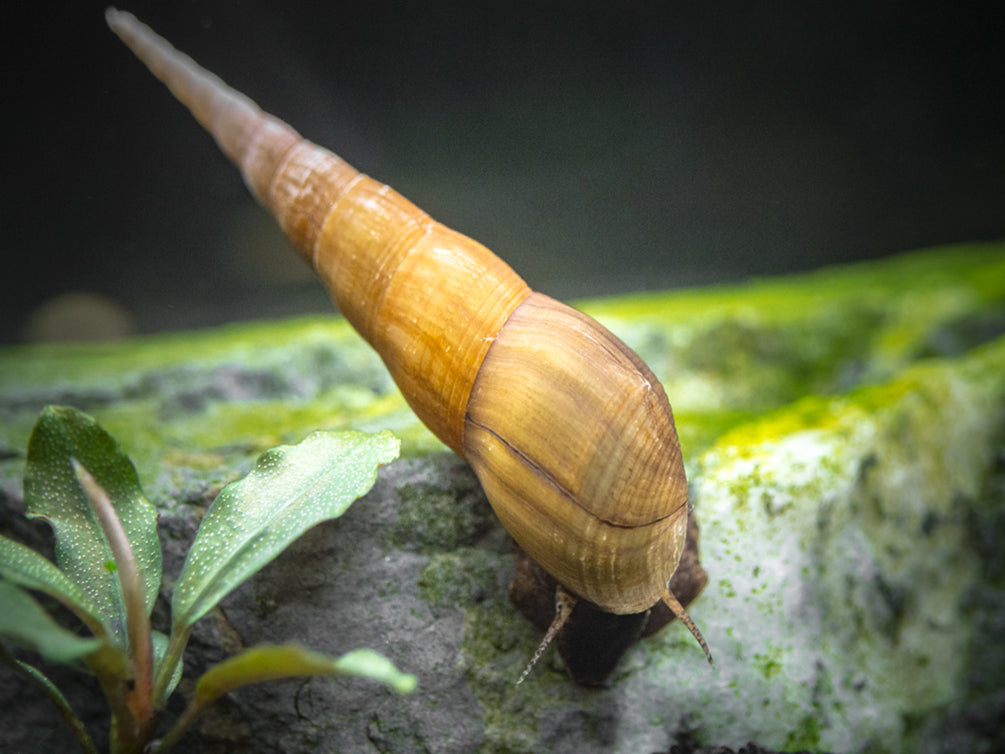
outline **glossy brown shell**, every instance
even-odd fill
[[[687,486],[670,405],[658,380],[632,351],[592,318],[536,292],[515,309],[490,349],[475,381],[465,421],[464,454],[474,468],[498,516],[524,550],[568,590],[617,614],[643,611],[660,599],[684,549],[687,515]]]
[[[499,518],[521,546],[566,589],[614,613],[640,612],[660,600],[683,552],[687,517],[687,487],[670,405],[657,379],[633,352],[595,320],[530,289],[514,271],[482,245],[439,224],[392,189],[361,174],[334,154],[312,143],[201,68],[129,14],[110,10],[108,24],[191,111],[240,169],[251,191],[275,216],[296,247],[324,281],[341,312],[377,350],[414,412],[438,437],[472,464]]]

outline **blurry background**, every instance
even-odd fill
[[[382,0],[346,2],[123,1],[123,5],[184,51],[312,139],[405,194],[434,217],[492,247],[537,289],[564,299],[649,289],[691,286],[796,271],[948,242],[1005,238],[1005,17],[999,4],[932,7],[911,2],[804,4],[607,2],[471,3],[447,11]],[[1,32],[4,117],[0,342],[70,336],[91,317],[104,317],[106,334],[200,327],[244,319],[331,310],[326,295],[255,203],[207,134],[105,27],[102,3],[14,3]]]

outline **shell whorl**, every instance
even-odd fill
[[[192,113],[240,170],[253,195],[274,215],[301,255],[314,267],[342,313],[381,356],[409,404],[424,423],[453,450],[462,455],[465,409],[475,376],[495,336],[516,307],[530,294],[530,289],[512,269],[482,245],[438,223],[391,188],[364,175],[333,153],[301,137],[296,131],[184,55],[129,13],[108,9],[106,16],[109,26]]]
[[[658,602],[682,555],[687,524],[688,490],[670,404],[658,380],[633,352],[593,319],[540,293],[533,293],[516,309],[491,348],[478,375],[468,408],[465,455],[477,474],[497,515],[525,551],[569,590],[613,613],[640,613]]]

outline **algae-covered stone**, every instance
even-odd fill
[[[314,428],[390,428],[402,436],[405,458],[382,471],[376,488],[337,522],[317,526],[198,625],[186,660],[189,677],[243,644],[294,640],[335,655],[364,645],[378,649],[421,680],[416,694],[401,698],[362,682],[321,681],[254,686],[228,696],[186,741],[193,752],[225,751],[665,751],[681,741],[737,747],[751,741],[779,750],[900,752],[1000,749],[1005,660],[998,636],[1005,619],[1005,512],[1005,244],[947,248],[744,286],[662,294],[583,304],[653,365],[674,406],[702,534],[702,559],[710,584],[690,609],[716,656],[711,671],[687,631],[674,624],[630,650],[607,687],[590,691],[572,685],[551,653],[520,688],[514,683],[541,636],[507,602],[511,549],[468,468],[420,427],[368,348],[339,319],[311,319],[148,338],[111,345],[0,349],[0,528],[38,539],[19,519],[23,455],[31,426],[45,402],[69,403],[94,415],[132,455],[149,498],[159,505],[168,594],[201,511],[222,484],[246,472],[256,455],[271,445],[298,440]],[[0,697],[12,720],[44,720],[41,694],[0,669]],[[65,733],[40,728],[0,730],[0,750],[65,747]],[[97,730],[103,721],[94,690],[74,675],[55,671]]]
[[[687,706],[703,689],[713,701],[692,714],[702,730],[731,731],[727,741],[761,740],[780,747],[837,750],[916,750],[924,741],[919,726],[927,715],[936,715],[964,695],[975,625],[966,590],[983,578],[968,511],[980,506],[1001,431],[1005,389],[1005,339],[962,359],[913,367],[892,382],[835,399],[808,399],[721,438],[705,455],[694,495],[703,522],[703,556],[712,577],[697,613],[710,643],[717,648],[718,676],[710,681],[690,678],[673,697],[673,707]]]

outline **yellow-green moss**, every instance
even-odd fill
[[[581,301],[578,305],[593,316],[616,318],[634,322],[649,320],[681,324],[707,318],[748,319],[755,316],[760,322],[785,321],[813,316],[827,302],[849,302],[859,305],[873,297],[897,296],[906,291],[921,293],[956,285],[967,288],[981,301],[1000,301],[1005,298],[1005,242],[950,245],[896,255],[876,261],[824,268],[810,272],[755,281],[750,283],[715,286],[685,291],[644,293],[617,299]]]
[[[953,389],[946,367],[964,372],[971,379],[994,379],[1005,371],[1005,337],[1001,337],[958,359],[946,361],[921,362],[904,370],[898,378],[884,384],[863,386],[841,396],[807,396],[786,407],[744,423],[742,415],[733,415],[736,421],[733,426],[718,436],[716,444],[735,452],[756,453],[759,446],[772,440],[807,431],[840,431],[840,427],[849,427],[866,417],[902,404],[911,395],[916,399],[937,400],[939,392]]]
[[[77,386],[93,381],[107,381],[113,377],[180,365],[201,362],[214,363],[235,360],[266,350],[282,348],[292,342],[329,344],[358,339],[347,322],[337,317],[314,316],[294,319],[235,324],[207,330],[151,335],[107,343],[85,344],[49,344],[0,347],[0,362],[3,366],[3,386],[7,388],[21,385],[66,384]]]

